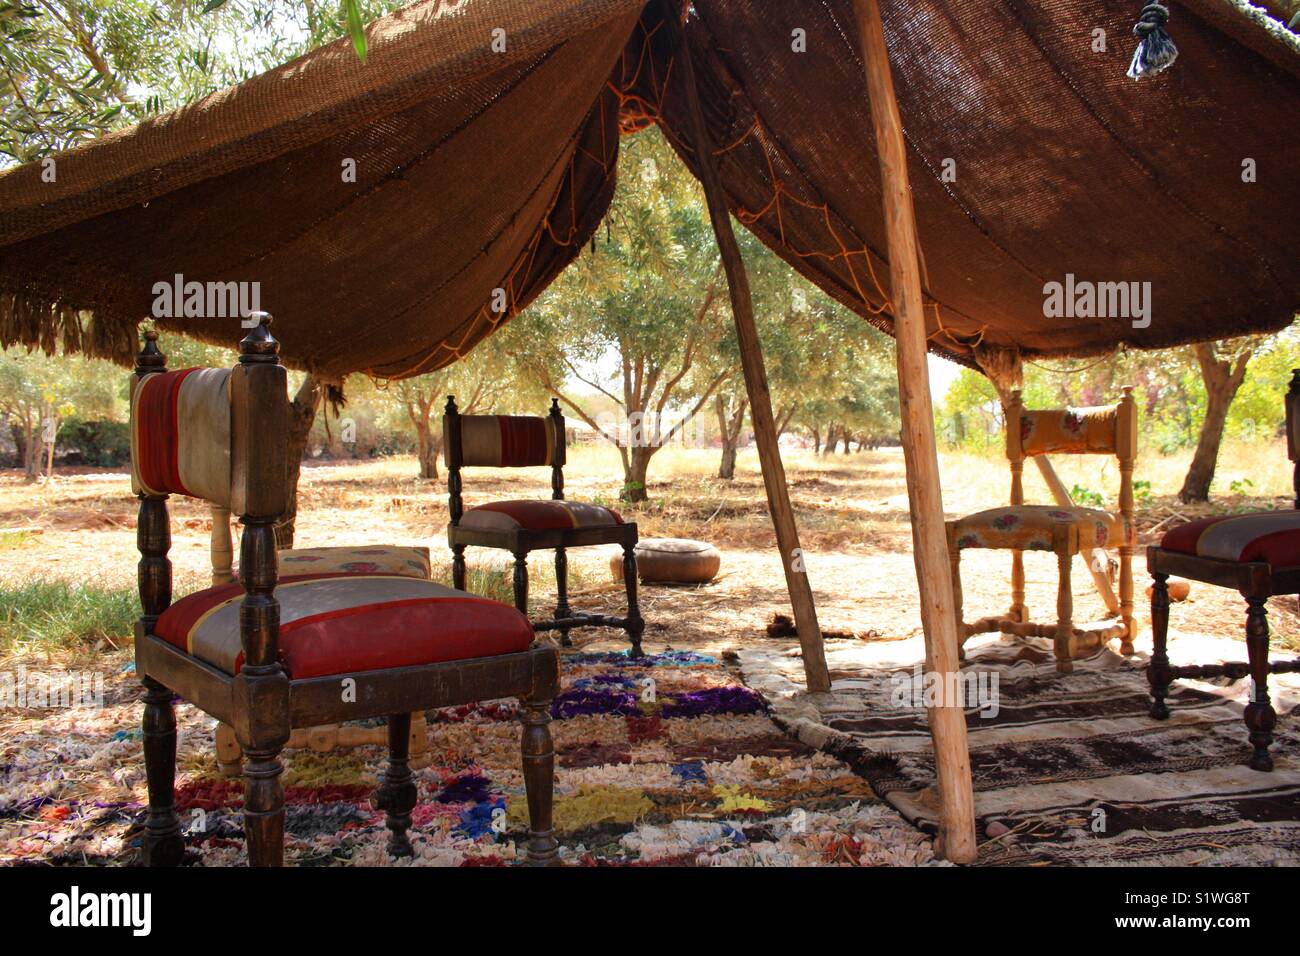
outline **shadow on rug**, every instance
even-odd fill
[[[869,786],[841,761],[784,735],[769,717],[766,704],[713,657],[671,651],[634,661],[622,653],[575,653],[566,656],[552,726],[557,755],[555,821],[565,862],[589,865],[905,865],[933,862],[930,841],[871,793]],[[106,683],[104,709],[51,711],[4,723],[3,779],[0,783],[0,860],[7,863],[123,865],[136,862],[145,791],[136,684],[129,663]],[[510,700],[430,712],[430,766],[416,772],[420,793],[411,834],[417,855],[401,865],[505,865],[520,862],[526,817],[515,702]],[[367,801],[385,761],[382,747],[366,747],[324,753],[285,751],[286,863],[293,865],[388,865],[382,814],[371,810]],[[240,816],[242,782],[219,775],[213,753],[213,720],[184,703],[177,708],[180,733],[177,798],[191,865],[236,865],[246,862]]]
[[[1248,683],[1177,681],[1169,700],[1171,719],[1151,720],[1143,660],[1129,661],[1108,650],[1077,663],[1073,674],[1057,674],[1048,641],[1001,639],[996,635],[968,642],[963,674],[975,679],[967,720],[982,864],[1157,865],[1300,865],[1300,678],[1288,674],[1269,680],[1279,718],[1273,749],[1276,771],[1262,774],[1244,766],[1250,752],[1242,716]],[[775,720],[802,741],[851,763],[891,805],[925,832],[935,832],[938,808],[932,748],[923,707],[911,693],[925,649],[920,640],[873,644],[838,642],[827,647],[834,687],[828,695],[803,695],[801,659],[761,648],[741,651],[743,679],[771,702]],[[1170,658],[1176,663],[1242,659],[1242,644],[1186,636],[1170,641]]]

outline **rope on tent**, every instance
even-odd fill
[[[1149,3],[1143,7],[1138,21],[1133,28],[1133,32],[1140,40],[1127,73],[1129,77],[1138,80],[1146,76],[1153,76],[1170,67],[1178,57],[1178,50],[1165,28],[1170,16],[1169,8],[1159,3]]]

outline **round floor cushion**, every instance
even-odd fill
[[[640,540],[635,549],[640,581],[650,583],[674,583],[697,584],[710,582],[717,575],[721,562],[720,552],[707,542],[677,538],[652,538]],[[610,564],[615,580],[623,581],[622,555],[611,556]]]

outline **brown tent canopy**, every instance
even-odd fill
[[[449,364],[534,298],[583,249],[613,195],[619,134],[655,121],[694,167],[682,82],[656,11],[634,0],[428,0],[372,24],[368,66],[342,41],[203,101],[57,157],[0,175],[0,343],[56,344],[129,359],[137,323],[152,313],[159,282],[257,282],[289,361],[332,378],[360,370],[398,378]],[[1170,71],[1137,83],[1125,76],[1139,4],[1114,0],[896,0],[885,11],[925,261],[931,347],[966,361],[977,344],[1019,348],[1025,354],[1087,354],[1126,344],[1149,347],[1283,327],[1300,307],[1300,44],[1294,34],[1238,0],[1187,0],[1175,6],[1169,29],[1182,53]],[[686,31],[731,208],[739,220],[812,281],[886,330],[892,326],[878,162],[850,0],[780,5],[733,0],[695,0]],[[1044,285],[1078,281],[1151,283],[1150,319],[1045,316]],[[173,317],[159,322],[223,344],[237,337],[233,319]],[[1105,52],[1094,52],[1097,28],[1105,30]]]

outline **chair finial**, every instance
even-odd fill
[[[258,322],[240,342],[240,364],[278,364],[279,343],[270,333],[269,327],[273,319],[268,312],[254,312],[249,314],[248,319]]]
[[[166,358],[157,345],[159,336],[157,330],[149,329],[143,333],[144,343],[136,359],[135,372],[140,377],[155,371],[165,371],[166,363]]]
[[[454,415],[459,413],[455,402],[454,395],[448,395],[447,402],[445,408],[445,415]]]

